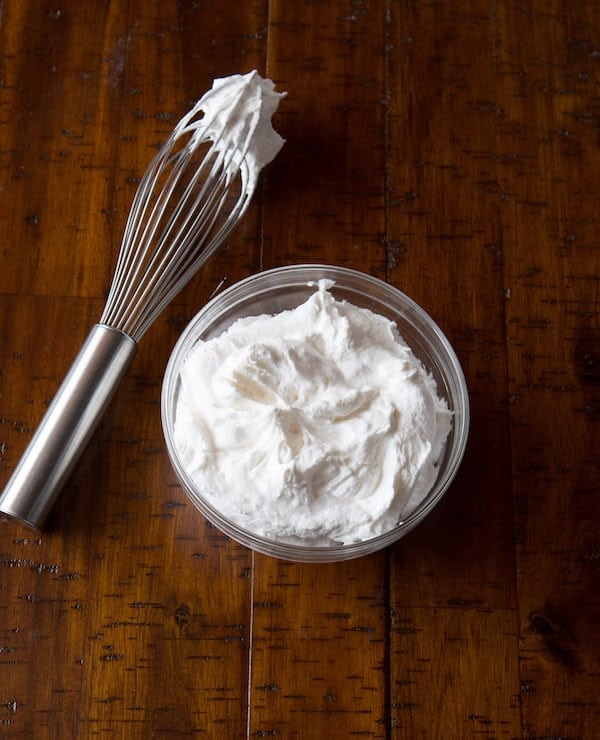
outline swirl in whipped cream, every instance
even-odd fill
[[[308,546],[359,542],[388,531],[419,504],[433,486],[438,474],[437,465],[451,427],[451,414],[445,401],[438,395],[435,382],[399,335],[395,324],[382,316],[333,297],[330,281],[322,280],[310,298],[296,309],[239,320],[220,336],[195,345],[183,363],[174,430],[175,441],[182,463],[203,496],[223,514],[244,528],[269,539]]]

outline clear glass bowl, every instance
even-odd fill
[[[444,334],[422,308],[396,288],[364,273],[342,267],[310,264],[281,267],[256,274],[233,285],[207,303],[191,321],[176,344],[167,366],[163,383],[161,403],[162,422],[169,457],[177,476],[190,499],[208,520],[234,540],[261,553],[292,561],[321,562],[341,561],[365,555],[381,549],[398,540],[416,527],[438,503],[453,479],[461,462],[467,442],[469,423],[469,404],[466,383],[458,359]],[[179,369],[196,342],[218,336],[240,317],[275,313],[294,308],[304,302],[315,291],[314,282],[323,278],[336,281],[330,292],[337,298],[385,316],[395,322],[401,335],[436,381],[439,394],[445,398],[453,415],[453,423],[439,467],[438,478],[429,493],[417,508],[388,532],[358,543],[326,546],[301,546],[267,539],[243,528],[226,517],[200,494],[181,463],[174,443],[173,426],[180,383]]]

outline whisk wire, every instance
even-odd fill
[[[196,228],[189,236],[189,243],[195,245],[192,250],[182,249],[169,261],[169,256],[165,255],[161,262],[166,272],[159,281],[156,277],[156,270],[153,270],[154,279],[152,285],[148,285],[145,293],[154,289],[152,309],[143,313],[135,330],[141,336],[154,319],[189,280],[198,265],[206,260],[229,234],[235,225],[239,215],[245,208],[247,198],[240,198],[227,220],[216,233],[208,244],[198,236]],[[212,228],[219,215],[219,204],[225,200],[227,193],[226,188],[221,195],[221,201],[215,200],[212,214],[206,216],[211,218],[211,222],[206,224],[206,228]],[[139,298],[141,303],[146,299],[145,295],[140,294]],[[159,264],[158,270],[162,269]]]
[[[137,342],[164,307],[182,288],[198,268],[228,236],[245,211],[254,190],[255,182],[249,180],[247,157],[252,126],[251,121],[240,115],[240,145],[222,139],[224,130],[218,119],[218,111],[199,117],[200,108],[196,107],[183,117],[152,161],[141,180],[134,198],[126,225],[115,273],[100,322],[123,331]],[[199,163],[193,164],[194,156],[204,144],[208,149]],[[230,102],[233,118],[242,97],[241,92]],[[233,188],[233,179],[239,180],[237,192]]]
[[[215,183],[210,194],[211,210],[205,204],[198,216],[193,220],[198,205],[203,203],[205,192],[200,194],[183,219],[178,223],[180,214],[173,214],[159,239],[156,249],[149,260],[131,297],[129,308],[132,317],[139,317],[150,323],[164,305],[163,296],[170,297],[173,290],[173,279],[181,273],[185,279],[189,279],[188,273],[196,266],[200,252],[205,243],[206,235],[218,217],[220,209],[226,197],[226,183]],[[149,310],[144,312],[138,310],[138,306],[148,306]],[[136,333],[143,333],[143,329],[137,327],[130,330]],[[219,187],[221,191],[219,198],[215,197]],[[183,199],[181,203],[185,206],[187,200]],[[176,227],[178,233],[172,234]],[[207,259],[204,254],[201,259]]]
[[[124,233],[121,251],[107,306],[110,310],[108,324],[125,310],[128,294],[131,287],[137,284],[160,222],[156,217],[157,212],[163,212],[165,205],[172,196],[177,183],[177,170],[173,169],[169,171],[162,188],[158,187],[160,183],[161,175],[164,176],[165,159],[169,149],[168,144],[153,161],[141,181],[133,203]],[[145,221],[143,217],[151,202],[153,207]],[[152,202],[152,194],[157,193]]]
[[[123,248],[127,258],[123,264],[123,270],[115,281],[117,289],[113,316],[120,317],[123,311],[134,316],[131,303],[152,266],[154,256],[161,247],[161,239],[155,244],[156,237],[166,205],[176,190],[178,171],[175,167],[170,173],[154,201],[145,221],[143,217],[151,202],[146,194],[154,191],[159,180],[156,174],[148,182],[148,187],[141,191],[143,198],[132,210],[132,228],[127,230],[124,239]]]
[[[222,146],[219,136],[210,141],[202,125],[211,124],[201,119],[189,124],[190,115],[175,130],[168,141],[155,157],[140,182],[125,229],[121,251],[101,322],[120,329],[137,341],[169,301],[188,281],[193,273],[229,234],[245,210],[252,193],[240,183],[236,201],[228,211],[226,202],[236,197],[232,189],[232,178],[242,179],[239,171],[246,151],[230,146]],[[199,164],[192,167],[192,158],[204,143],[209,149]],[[173,151],[183,133],[191,136],[179,150]]]

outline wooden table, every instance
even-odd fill
[[[8,520],[0,524],[0,735],[37,738],[272,737],[291,738],[600,738],[599,578],[600,274],[599,164],[600,27],[596,0],[394,2],[387,0],[208,2],[145,0],[122,2],[6,0],[0,18],[0,226],[0,486],[7,480],[89,329],[100,316],[135,187],[157,145],[215,77],[257,69],[288,94],[274,120],[287,145],[263,176],[260,191],[241,227],[145,335],[133,365],[41,534]],[[418,529],[389,549],[355,561],[326,565],[292,564],[253,553],[218,532],[188,502],[167,460],[159,413],[161,380],[169,354],[182,329],[224,278],[231,283],[262,269],[300,262],[336,263],[368,272],[404,290],[435,318],[455,346],[467,377],[472,407],[471,435],[463,466],[441,504]]]

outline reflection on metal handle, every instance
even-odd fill
[[[98,323],[91,331],[47,411],[29,445],[0,497],[0,513],[20,520],[37,529],[41,528],[61,488],[91,436],[137,350],[137,344],[122,331]]]

